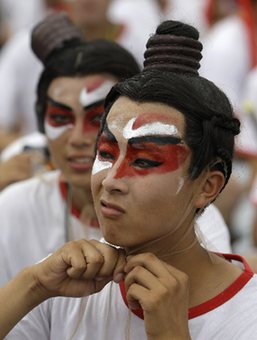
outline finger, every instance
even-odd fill
[[[77,278],[75,279],[82,278],[89,279],[94,278],[96,274],[99,270],[103,261],[103,258],[99,251],[94,247],[86,240],[81,240],[79,241],[72,241],[65,245],[61,250],[62,255],[65,262],[68,266],[67,273],[71,278]]]
[[[99,271],[97,275],[99,278],[104,277],[112,277],[114,273],[117,264],[119,264],[119,269],[121,266],[122,259],[120,257],[120,251],[116,248],[98,241],[94,240],[90,240],[90,241],[99,251],[102,255],[104,260],[103,264]]]
[[[127,259],[127,263],[125,267],[125,272],[127,273],[131,271],[134,267],[140,266],[145,268],[152,273],[157,277],[161,277],[167,273],[167,269],[165,265],[164,267],[164,262],[157,258],[154,254],[150,253],[142,253],[144,254],[140,254],[132,256],[128,256]]]
[[[133,268],[126,276],[124,280],[125,288],[126,291],[128,291],[130,286],[135,283],[139,284],[139,285],[144,287],[149,290],[153,289],[157,290],[159,288],[160,284],[160,283],[159,279],[145,268],[141,266],[136,266],[138,267]]]
[[[82,274],[82,278],[87,279],[94,279],[101,270],[101,269],[104,265],[104,261],[105,261],[104,257],[97,247],[89,241],[83,240],[82,243],[82,249],[81,249],[85,259],[86,263],[86,271]],[[107,276],[109,275],[104,275]]]
[[[126,296],[129,308],[133,310],[133,309],[137,309],[141,308],[144,309],[144,305],[143,301],[145,300],[146,302],[148,299],[149,293],[148,289],[145,288],[135,283],[134,284],[130,286],[127,292]]]
[[[64,253],[63,258],[68,267],[66,272],[70,277],[74,279],[78,279],[82,277],[86,271],[87,269],[87,263],[83,253],[81,249],[79,248],[72,248],[74,249],[69,249]]]

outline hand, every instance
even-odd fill
[[[41,295],[44,294],[44,299],[55,296],[68,296],[75,297],[86,296],[100,291],[106,284],[112,280],[117,282],[121,279],[125,262],[125,256],[123,251],[97,241],[93,240],[88,241],[84,240],[72,241],[67,243],[57,251],[40,263],[36,264],[33,269],[35,278],[37,282],[37,289]]]
[[[32,167],[32,155],[30,155],[30,154],[25,152],[20,154],[16,155],[9,159],[0,163],[0,190],[4,189],[6,186],[12,183],[30,178],[33,174]]]
[[[189,285],[187,275],[157,258],[153,253],[146,253],[127,257],[127,263],[125,267],[125,285],[129,307],[132,309],[142,308],[144,313],[145,329],[149,340],[159,339],[190,339],[188,325],[188,313]]]

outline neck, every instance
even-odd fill
[[[71,185],[72,195],[72,201],[75,206],[78,210],[82,211],[85,205],[89,204],[93,204],[92,201],[92,197],[90,189],[81,188],[81,187],[73,185]]]
[[[195,219],[194,211],[190,209],[191,210],[189,213],[185,210],[183,219],[177,223],[173,223],[177,226],[171,229],[170,227],[163,228],[169,231],[154,239],[134,247],[126,249],[128,254],[135,254],[149,252],[153,253],[160,259],[171,264],[172,264],[172,260],[175,255],[183,255],[191,250],[195,245],[199,243],[196,235],[194,227]]]

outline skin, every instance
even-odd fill
[[[103,38],[115,40],[119,30],[120,25],[113,23],[109,20],[107,15],[111,0],[76,0],[71,4],[72,8],[72,15],[73,19],[81,30],[87,39],[88,40]]]
[[[125,258],[124,253],[106,245],[90,241],[82,240],[68,243],[59,249],[49,257],[37,264],[26,268],[16,275],[10,282],[0,289],[0,321],[1,325],[0,332],[0,338],[3,339],[19,320],[36,306],[52,296],[71,296],[75,297],[88,295],[101,290],[105,284],[112,280],[119,282],[121,273],[125,264]]]
[[[88,109],[87,105],[93,102],[87,102],[86,98],[83,104],[80,99],[81,93],[84,88],[89,88],[99,83],[110,80],[114,81],[113,77],[106,75],[91,75],[82,77],[60,77],[53,80],[48,89],[48,96],[50,99],[46,111],[45,123],[52,126],[54,130],[63,129],[62,133],[57,134],[56,138],[46,132],[48,139],[48,143],[53,163],[56,167],[62,171],[62,175],[65,180],[71,184],[74,202],[78,209],[82,209],[85,204],[91,203],[90,181],[91,173],[94,157],[94,148],[97,132],[100,124],[99,119],[103,112],[103,108],[102,104]]]

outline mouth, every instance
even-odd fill
[[[68,157],[67,159],[72,169],[77,170],[81,170],[85,171],[90,169],[91,171],[93,164],[93,158],[91,157]]]
[[[101,199],[100,201],[101,207],[101,211],[103,216],[108,218],[112,218],[115,219],[119,217],[125,213],[125,210],[119,206],[115,204],[113,204]]]

